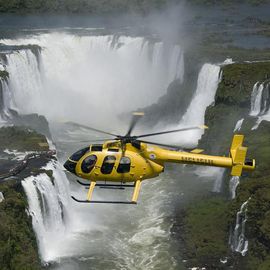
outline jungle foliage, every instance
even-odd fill
[[[208,127],[200,142],[200,147],[207,149],[213,154],[228,155],[234,128],[237,121],[244,118],[244,122],[239,133],[245,135],[244,145],[248,146],[248,157],[256,159],[256,170],[252,173],[244,173],[240,180],[240,184],[236,191],[236,198],[231,200],[229,194],[229,184],[230,176],[228,171],[225,175],[221,194],[204,197],[190,205],[184,214],[183,224],[185,251],[188,266],[198,266],[210,269],[226,269],[230,268],[240,270],[269,269],[270,247],[270,225],[269,221],[270,213],[270,164],[270,123],[263,120],[257,129],[252,129],[256,123],[256,118],[249,116],[250,106],[250,99],[253,86],[256,82],[268,80],[270,76],[270,62],[259,62],[257,63],[243,63],[228,65],[222,68],[222,78],[215,97],[215,105],[209,106],[206,111],[205,120]],[[232,251],[228,243],[231,231],[235,227],[236,215],[243,203],[249,199],[247,209],[246,236],[249,242],[248,254],[244,257],[240,254]],[[226,257],[226,264],[220,262]]]

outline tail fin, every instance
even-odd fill
[[[232,159],[233,163],[233,166],[231,171],[231,175],[236,176],[241,176],[243,168],[245,170],[254,170],[255,168],[255,160],[253,159],[246,159],[247,149],[247,147],[242,146],[244,138],[244,136],[242,135],[234,135],[230,151],[230,155]]]

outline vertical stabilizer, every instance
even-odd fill
[[[243,168],[243,167],[245,164],[245,160],[247,152],[247,147],[243,147],[242,144],[243,144],[244,136],[242,135],[234,135],[230,151],[230,154],[233,161],[233,166],[231,171],[231,175],[236,176],[241,176]]]

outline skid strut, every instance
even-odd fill
[[[94,181],[92,181],[89,188],[87,196],[87,201],[91,201],[92,196],[94,188],[96,184],[96,182]]]
[[[137,180],[135,183],[135,186],[132,198],[132,202],[137,203],[138,198],[141,185],[141,180]]]
[[[141,185],[141,180],[137,180],[133,185],[128,185],[124,184],[119,185],[109,184],[98,184],[94,181],[93,181],[89,184],[91,185],[77,181],[81,185],[89,187],[86,200],[82,200],[78,199],[73,196],[72,197],[73,200],[80,203],[87,203],[112,204],[137,204],[137,202]],[[121,189],[125,187],[134,187],[134,189],[131,201],[103,201],[91,200],[92,198],[92,196],[95,186],[98,186],[103,188],[107,187],[112,188],[119,188]]]

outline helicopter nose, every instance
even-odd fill
[[[63,165],[66,170],[74,174],[76,174],[76,169],[75,171],[76,165],[78,163],[74,162],[73,162],[69,160],[68,160],[63,164],[65,165]]]

